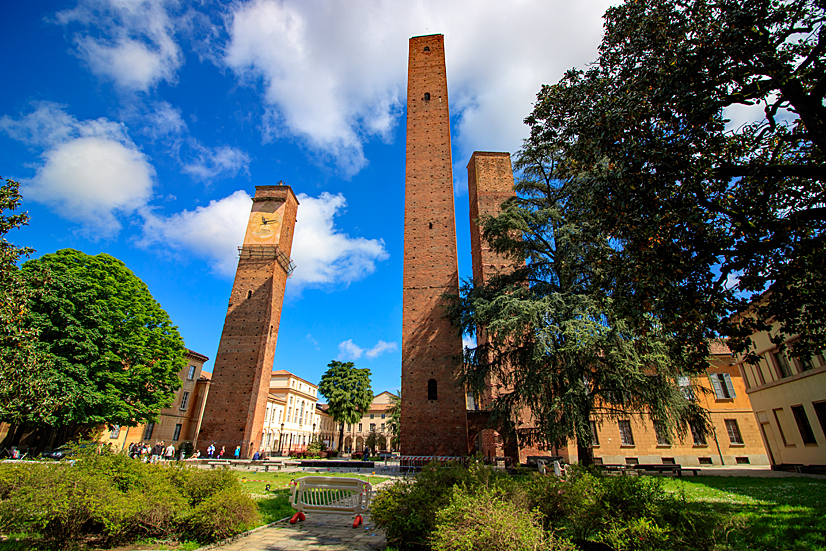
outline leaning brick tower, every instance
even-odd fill
[[[298,200],[290,187],[283,185],[257,186],[243,244],[239,251],[239,261],[215,363],[198,441],[204,446],[214,443],[218,449],[225,445],[227,454],[232,454],[236,446],[241,445],[241,456],[246,458],[252,455],[260,446],[286,281],[294,267],[289,259],[297,213]]]
[[[443,34],[410,38],[409,44],[405,200],[403,300],[401,450],[406,455],[464,456],[468,453],[467,414],[464,391],[457,383],[462,346],[461,334],[444,318],[445,294],[458,294],[458,273],[453,191],[449,112]]]

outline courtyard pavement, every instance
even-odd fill
[[[305,521],[290,525],[286,520],[257,530],[227,544],[211,547],[223,551],[372,551],[381,550],[386,547],[386,539],[384,533],[376,529],[368,515],[364,515],[364,524],[357,528],[352,528],[353,518],[349,516],[307,513]]]

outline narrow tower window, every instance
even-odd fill
[[[423,51],[427,52],[431,51],[430,50],[429,46],[425,46],[423,50]]]
[[[430,99],[430,93],[428,92],[427,91],[424,95],[424,99],[425,101],[429,101]]]
[[[252,296],[252,292],[253,291],[249,290],[247,295],[247,299],[251,298]]]
[[[437,381],[434,379],[429,379],[427,388],[428,396],[428,400],[437,400]]]
[[[433,225],[432,222],[429,222],[429,229],[433,229]]]

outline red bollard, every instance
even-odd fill
[[[290,520],[290,524],[294,524],[298,521],[304,521],[306,517],[305,516],[303,512],[299,511],[294,514]]]
[[[363,519],[361,515],[356,515],[356,516],[353,523],[353,528],[357,528],[359,526],[363,523]]]

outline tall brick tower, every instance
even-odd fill
[[[406,455],[437,455],[462,456],[468,453],[466,404],[463,388],[456,383],[462,349],[461,335],[444,317],[445,293],[458,294],[458,272],[453,193],[449,112],[443,35],[431,35],[411,38],[409,44],[405,203],[403,300],[401,450]]]
[[[497,216],[500,212],[502,202],[515,195],[512,167],[509,152],[477,152],[473,153],[467,165],[470,219],[471,254],[474,284],[480,286],[496,274],[510,272],[513,268],[513,262],[491,250],[489,244],[483,239],[481,229],[477,221],[482,215]],[[507,456],[517,457],[516,440],[497,438],[492,430],[483,430],[475,440],[474,449],[487,457]],[[487,391],[476,397],[481,409],[486,409],[494,398],[497,386],[496,381],[488,380]],[[477,344],[481,345],[487,342],[488,336],[483,326],[477,326]]]
[[[260,446],[286,281],[293,268],[290,256],[298,204],[297,198],[290,187],[283,185],[257,186],[243,244],[239,251],[239,262],[213,371],[210,393],[205,407],[199,441],[204,447],[213,442],[218,450],[225,445],[227,454],[232,454],[236,446],[241,445],[241,457],[250,457]]]

